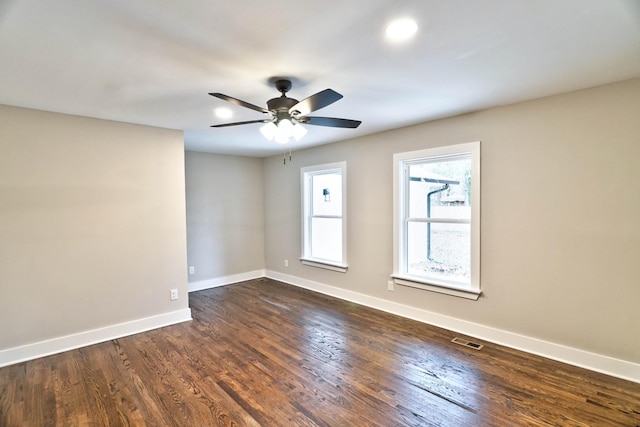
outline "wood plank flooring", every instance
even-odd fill
[[[479,352],[449,342],[458,334],[266,279],[260,279],[190,294],[192,321],[55,355],[0,369],[0,426],[442,426],[640,426],[640,385],[472,339],[486,346]]]

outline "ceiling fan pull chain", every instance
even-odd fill
[[[287,163],[287,159],[286,150],[283,154],[283,164],[286,165]],[[288,148],[290,148],[289,153],[289,162],[290,164],[292,160],[291,147]]]

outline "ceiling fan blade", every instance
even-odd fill
[[[217,128],[233,126],[249,124],[258,123],[268,123],[272,121],[272,119],[265,119],[261,120],[255,120],[239,122],[220,124],[216,125],[212,125],[209,127]]]
[[[289,112],[298,111],[302,116],[325,107],[341,99],[344,96],[330,89],[325,89],[299,102],[290,108]]]
[[[297,120],[301,123],[320,126],[334,127],[345,128],[357,128],[361,123],[361,121],[354,120],[348,119],[337,118],[323,117],[317,117],[307,116],[305,117],[301,117]]]
[[[267,114],[270,112],[264,108],[255,105],[229,96],[221,93],[209,93],[209,95],[213,96],[240,106],[245,107],[257,111]]]

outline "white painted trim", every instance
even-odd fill
[[[474,291],[464,288],[457,288],[447,283],[444,283],[440,285],[434,281],[432,283],[409,277],[408,278],[392,275],[391,278],[395,284],[426,290],[477,301],[481,295],[481,291]]]
[[[266,270],[266,277],[317,292],[377,309],[393,314],[443,328],[469,336],[565,363],[634,382],[640,383],[640,364],[589,352],[495,328],[455,318],[378,298],[285,274],[274,271]]]
[[[126,322],[56,338],[12,348],[0,350],[0,367],[6,366],[83,347],[155,329],[191,320],[191,309],[187,308],[171,312],[149,317]]]
[[[342,260],[333,264],[347,266],[347,223],[347,161],[341,161],[332,163],[326,164],[303,167],[300,169],[301,189],[301,200],[302,204],[301,209],[302,215],[301,226],[302,224],[301,234],[302,238],[301,243],[301,260],[307,260],[312,262],[315,260],[311,256],[311,236],[312,232],[311,221],[314,216],[312,214],[313,209],[312,205],[313,195],[311,194],[312,178],[318,175],[339,173],[341,175],[342,205],[342,211],[340,216],[332,216],[341,220],[342,232]],[[346,267],[344,271],[338,270],[322,265],[311,265],[317,267],[337,271],[346,272]],[[318,264],[328,264],[320,262]]]
[[[300,258],[301,263],[304,265],[330,270],[343,273],[346,273],[348,269],[347,265],[334,264],[329,262],[315,261],[310,259]]]
[[[466,295],[456,290],[456,286],[449,286],[445,281],[439,284],[433,283],[437,286],[419,285],[420,280],[413,280],[407,273],[407,250],[407,227],[409,204],[409,189],[407,185],[409,178],[409,165],[415,162],[419,163],[423,161],[451,156],[455,158],[462,155],[470,155],[472,180],[471,185],[471,192],[473,199],[471,207],[470,235],[471,253],[471,275],[469,285],[469,291],[479,296],[481,292],[480,272],[481,206],[481,158],[481,141],[434,147],[409,152],[395,153],[393,157],[393,272],[392,276],[406,279],[405,283],[397,282],[399,284],[460,297],[468,297],[470,293]],[[451,288],[452,292],[445,292],[444,288]],[[429,282],[433,278],[425,278]],[[443,219],[437,219],[438,223]]]
[[[248,280],[265,277],[265,270],[256,270],[250,272],[242,273],[205,280],[192,282],[188,282],[188,292],[193,292],[227,285]]]

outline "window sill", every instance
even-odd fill
[[[395,284],[444,294],[463,298],[473,300],[478,300],[482,292],[465,288],[457,287],[446,284],[440,284],[432,282],[423,281],[415,278],[392,275],[392,278]]]
[[[300,258],[303,265],[326,269],[337,272],[346,273],[348,268],[347,265],[338,264],[322,261]]]

